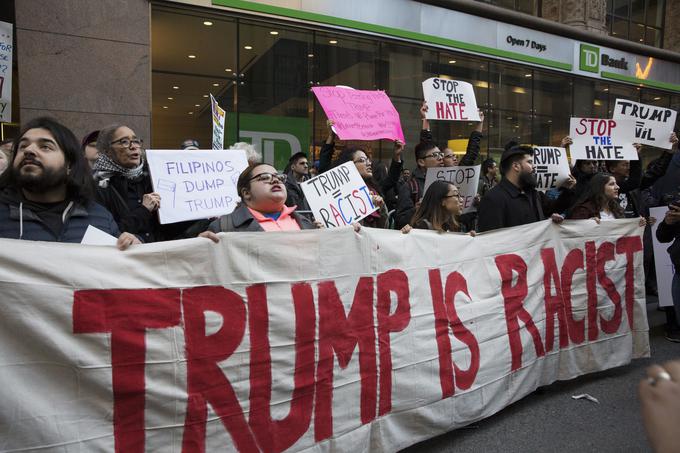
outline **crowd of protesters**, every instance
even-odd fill
[[[232,231],[287,231],[321,227],[312,214],[300,184],[317,174],[351,161],[365,182],[376,210],[353,227],[393,228],[408,234],[413,228],[472,234],[527,224],[549,218],[558,224],[565,219],[592,219],[598,222],[622,218],[639,218],[641,225],[649,226],[657,220],[649,217],[649,207],[669,206],[669,211],[658,227],[658,240],[673,243],[668,251],[677,269],[680,264],[680,157],[676,135],[669,136],[672,146],[643,170],[641,161],[576,161],[569,178],[558,189],[547,192],[539,191],[533,165],[533,148],[513,141],[507,143],[498,163],[489,157],[482,161],[478,192],[474,200],[475,212],[464,214],[459,188],[450,183],[437,182],[424,189],[428,168],[475,165],[479,162],[484,116],[470,134],[465,154],[459,159],[451,149],[436,145],[426,116],[427,106],[424,102],[420,110],[422,123],[419,142],[411,148],[417,167],[405,169],[402,155],[407,152],[403,143],[396,141],[389,167],[382,162],[372,162],[369,148],[356,145],[337,147],[332,120],[327,122],[328,134],[321,148],[317,162],[312,162],[304,152],[293,154],[283,172],[262,161],[261,154],[249,143],[236,143],[229,148],[245,150],[250,166],[239,176],[237,187],[241,202],[231,214],[219,218],[160,225],[157,212],[164,200],[153,188],[141,138],[125,124],[114,124],[87,134],[80,142],[67,127],[50,118],[37,118],[24,125],[17,139],[0,142],[0,237],[18,239],[80,243],[89,224],[118,238],[118,247],[125,250],[129,245],[202,236],[218,241],[217,233]],[[666,339],[680,343],[680,274],[675,274],[672,288],[675,309],[667,311]],[[645,234],[645,257],[648,293],[655,291],[650,227]],[[187,139],[180,146],[187,151],[200,148],[197,140]],[[566,136],[559,145],[569,148],[573,141]]]
[[[402,158],[406,145],[396,140],[390,163],[372,162],[368,147],[346,146],[336,150],[336,137],[331,120],[327,122],[328,134],[315,163],[304,153],[293,154],[283,172],[262,161],[262,155],[249,143],[236,143],[230,148],[245,150],[249,165],[238,177],[237,192],[242,200],[232,213],[217,218],[161,225],[157,213],[163,201],[152,185],[142,140],[128,125],[114,124],[86,135],[80,142],[67,127],[52,118],[36,118],[24,124],[17,139],[0,142],[0,238],[80,243],[91,225],[117,238],[117,246],[123,251],[134,244],[198,237],[220,242],[219,232],[270,232],[322,228],[313,218],[300,184],[319,173],[352,161],[367,187],[376,211],[353,226],[358,232],[361,227],[400,229],[405,235],[415,229],[433,230],[439,233],[465,233],[470,235],[550,219],[558,224],[565,219],[591,219],[599,223],[622,218],[637,218],[645,227],[645,262],[648,292],[655,292],[650,225],[657,221],[649,216],[650,207],[669,206],[656,232],[659,242],[673,242],[668,250],[675,269],[680,269],[680,155],[675,132],[668,138],[673,145],[643,170],[641,161],[576,161],[569,178],[558,188],[547,193],[538,190],[533,165],[533,147],[509,141],[498,162],[488,157],[482,162],[474,213],[464,214],[459,186],[439,180],[424,188],[428,168],[475,165],[479,161],[484,115],[471,133],[465,154],[460,160],[450,148],[436,146],[426,117],[427,105],[421,108],[422,128],[419,141],[412,149],[416,164],[414,169],[405,168]],[[680,398],[670,398],[665,406],[655,402],[680,372],[680,364],[666,364],[668,372],[651,368],[649,382],[643,382],[640,390],[646,427],[656,446],[669,439],[661,422],[680,405]],[[672,283],[673,306],[667,312],[666,339],[680,343],[680,273],[675,273]],[[188,151],[201,148],[195,139],[185,140],[180,147]],[[560,145],[569,147],[573,140],[565,136]]]

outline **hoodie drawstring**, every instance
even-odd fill
[[[23,202],[20,202],[19,208],[20,226],[20,230],[19,239],[22,239],[23,235]]]

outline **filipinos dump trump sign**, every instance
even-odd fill
[[[621,99],[617,99],[614,108],[613,119],[618,120],[627,119],[635,121],[635,142],[643,144],[667,149],[671,149],[672,145],[670,141],[670,137],[676,122],[677,112],[671,109],[655,106],[643,104],[632,101]]]
[[[325,227],[336,227],[348,225],[360,221],[380,208],[374,202],[374,196],[370,189],[357,170],[354,162],[347,162],[302,183],[301,187],[316,220],[320,222]]]
[[[644,286],[634,284],[643,280],[641,229],[635,219],[606,222],[568,221],[558,226],[549,221],[473,236],[417,230],[405,235],[398,231],[347,228],[285,232],[221,234],[218,245],[204,238],[135,246],[123,253],[112,247],[0,240],[0,284],[2,312],[0,319],[0,444],[3,450],[146,452],[265,451],[391,452],[489,416],[545,384],[627,364],[632,358],[649,356]]]
[[[467,82],[444,79],[435,77],[426,80],[422,83],[423,89],[423,95],[428,107],[426,119],[458,121],[480,121],[479,113],[477,107],[473,86]]]
[[[159,212],[160,223],[165,224],[188,220],[216,217],[233,211],[240,199],[237,193],[236,186],[239,175],[248,165],[245,150],[226,150],[222,151],[212,150],[147,150],[146,154],[154,189],[162,197]]]
[[[623,120],[592,118],[571,118],[569,134],[573,141],[570,151],[572,161],[577,160],[638,160],[638,155],[632,143],[636,143],[634,127],[636,122],[632,120]]]

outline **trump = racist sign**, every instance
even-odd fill
[[[428,106],[426,119],[460,121],[480,121],[478,110],[473,87],[470,83],[461,81],[450,80],[434,77],[426,80],[422,83],[424,98]]]
[[[570,150],[572,161],[579,160],[638,160],[638,155],[633,145],[636,141],[634,128],[636,122],[632,120],[623,120],[592,118],[571,118],[569,134],[573,141]]]
[[[307,200],[314,214],[315,219],[323,223],[325,227],[336,227],[345,226],[361,220],[379,208],[374,204],[368,187],[352,162],[347,162],[302,183],[301,186]]]
[[[161,197],[161,205],[159,211],[160,224],[174,223],[182,221],[215,217],[232,212],[240,198],[237,193],[236,186],[239,175],[248,165],[245,151],[241,150],[197,150],[189,152],[182,150],[147,150],[147,156],[154,189]]]
[[[405,141],[401,126],[399,114],[389,98],[384,91],[357,90],[347,87],[339,87],[326,86],[322,87],[313,87],[312,91],[317,98],[328,118],[334,122],[334,129],[340,140],[375,140],[384,139]]]
[[[533,147],[534,153],[533,165],[535,174],[537,181],[537,190],[545,191],[551,189],[559,187],[567,180],[569,179],[570,171],[567,154],[564,148],[544,146],[542,147]]]
[[[481,166],[464,166],[428,168],[424,186],[423,194],[427,191],[428,187],[435,181],[440,180],[453,183],[459,190],[460,195],[463,200],[463,209],[461,213],[475,212],[476,210],[473,204],[477,192],[480,175],[480,171]]]
[[[677,111],[670,109],[656,106],[648,105],[617,98],[612,119],[619,120],[633,120],[635,123],[635,142],[660,148],[671,149],[672,145],[669,139],[676,123]]]

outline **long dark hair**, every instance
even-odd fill
[[[333,163],[332,167],[334,168],[347,162],[354,162],[354,156],[360,151],[365,153],[364,149],[356,147],[348,147],[343,149]],[[373,176],[369,178],[363,178],[369,188],[376,192],[382,197],[382,192],[379,188],[379,185],[376,181]]]
[[[411,225],[415,227],[420,221],[425,220],[431,224],[433,229],[440,232],[451,231],[459,231],[460,227],[454,216],[442,206],[442,202],[448,195],[450,188],[455,186],[452,182],[437,180],[432,183],[428,188],[425,193],[418,208],[411,219]]]
[[[577,204],[591,203],[600,211],[607,209],[613,214],[615,218],[620,218],[624,217],[624,212],[617,199],[611,199],[607,198],[604,192],[604,188],[611,178],[615,178],[612,174],[603,172],[594,174],[590,180],[586,190]]]
[[[11,153],[10,166],[12,167],[17,154],[17,150],[22,137],[31,129],[46,129],[52,134],[64,154],[66,167],[70,169],[66,179],[66,187],[67,199],[87,203],[91,202],[94,198],[94,184],[89,164],[81,151],[81,144],[71,130],[53,118],[47,117],[38,117],[24,124],[18,137],[15,141]],[[0,176],[0,188],[16,187],[16,181],[11,167]]]

